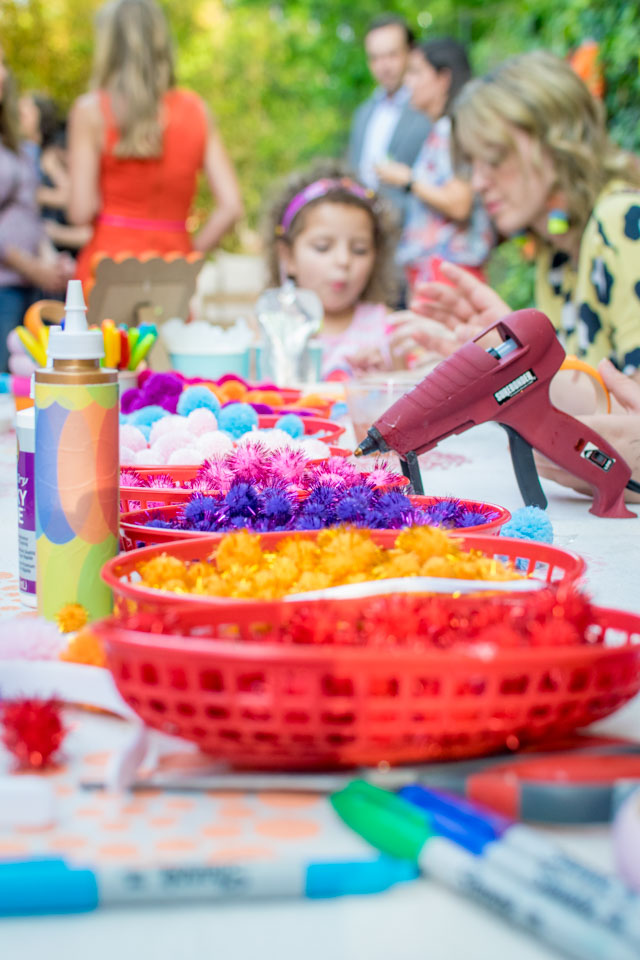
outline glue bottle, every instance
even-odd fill
[[[18,545],[19,577],[19,590],[21,603],[32,607],[36,607],[36,556],[34,462],[35,430],[34,407],[18,410],[16,417],[16,429],[18,452],[17,475]]]
[[[73,280],[68,283],[63,327],[52,327],[49,338],[47,367],[35,372],[35,465],[37,596],[39,614],[52,620],[64,605],[74,603],[84,606],[90,620],[108,615],[112,605],[111,593],[101,579],[100,572],[104,563],[116,554],[118,545],[119,499],[118,390],[117,371],[100,367],[100,359],[105,355],[101,330],[87,328],[85,303],[80,281]]]

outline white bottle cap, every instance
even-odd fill
[[[105,356],[102,330],[89,330],[87,326],[86,315],[87,308],[84,299],[81,281],[77,280],[70,280],[67,285],[65,308],[64,330],[60,327],[52,327],[50,331],[48,349],[48,359],[52,361],[58,359],[87,359],[98,360]]]

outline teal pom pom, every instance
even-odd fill
[[[228,432],[235,440],[244,434],[251,431],[258,426],[258,414],[250,404],[244,403],[230,403],[221,409],[217,416],[219,429]]]
[[[283,430],[293,438],[297,438],[304,435],[304,424],[302,418],[295,414],[290,413],[280,417],[275,424],[275,428]]]
[[[543,510],[534,506],[528,506],[516,510],[510,521],[503,525],[500,532],[503,536],[517,539],[537,541],[551,544],[553,540],[553,528],[551,523]]]
[[[184,389],[179,398],[177,406],[177,414],[184,416],[188,416],[193,410],[201,408],[206,408],[210,410],[215,414],[217,419],[220,409],[220,403],[215,395],[209,388],[199,385],[193,385]]]
[[[158,405],[149,405],[136,410],[129,415],[128,422],[138,427],[145,426],[151,427],[155,422],[169,415],[168,411]]]

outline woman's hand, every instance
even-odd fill
[[[440,271],[451,281],[451,285],[434,282],[418,283],[410,306],[412,310],[453,330],[461,324],[468,325],[473,331],[467,339],[486,327],[502,319],[511,312],[510,308],[493,289],[462,268],[451,263],[441,262]]]
[[[399,187],[405,187],[412,181],[412,168],[405,164],[394,161],[390,161],[376,165],[375,170],[380,181],[388,185]]]
[[[633,379],[617,370],[610,361],[604,360],[599,364],[598,369],[615,403],[615,413],[583,416],[577,418],[597,432],[612,445],[631,467],[633,479],[640,483],[640,384]],[[553,463],[537,452],[535,458],[539,473],[543,476],[586,495],[591,495],[591,487],[579,478]],[[625,499],[629,502],[640,503],[640,494],[625,490]]]

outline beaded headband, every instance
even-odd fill
[[[374,192],[366,189],[349,177],[341,178],[324,178],[314,181],[294,196],[287,206],[285,210],[280,223],[276,228],[276,235],[283,236],[288,230],[295,217],[303,207],[311,202],[324,196],[334,189],[343,189],[354,196],[364,200],[372,200]]]

